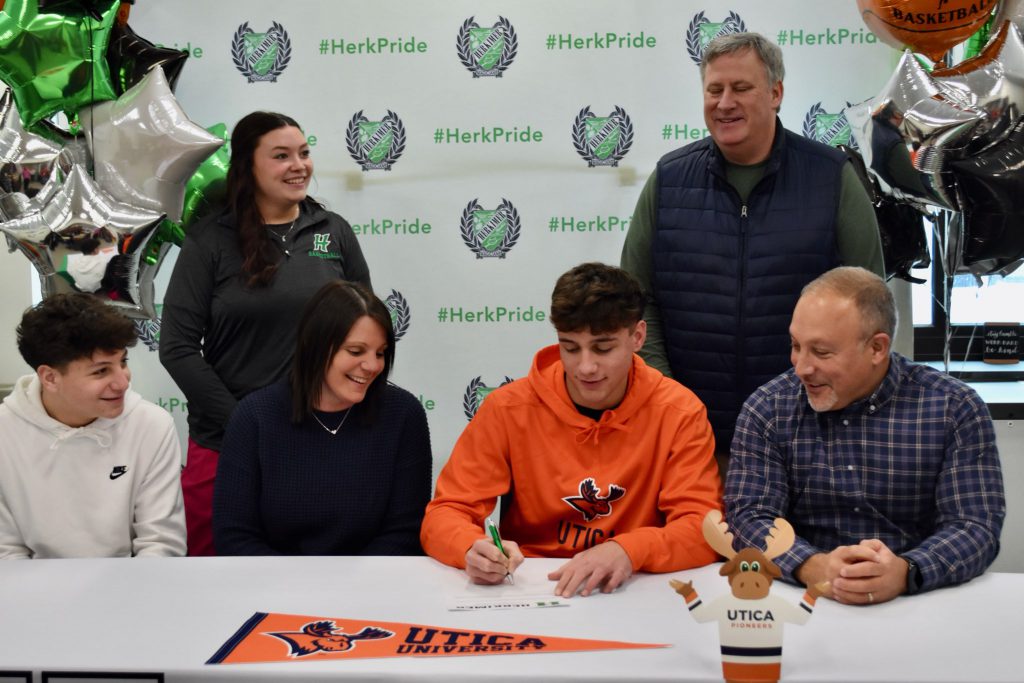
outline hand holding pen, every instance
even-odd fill
[[[513,541],[500,538],[496,525],[489,518],[484,521],[485,536],[474,542],[465,555],[467,573],[474,583],[492,585],[501,583],[506,580],[513,582],[512,576],[524,558],[517,544]]]
[[[489,517],[485,519],[484,526],[485,532],[489,535],[495,546],[502,554],[508,560],[509,554],[503,546],[499,531],[492,519]],[[514,584],[513,574],[508,569],[506,564],[506,578],[510,584]]]

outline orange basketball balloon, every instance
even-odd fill
[[[980,29],[988,19],[997,4],[997,0],[856,0],[862,16],[869,29],[885,42],[899,49],[908,48],[923,54],[938,62],[949,48],[964,41]]]

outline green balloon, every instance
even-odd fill
[[[167,220],[162,221],[155,234],[151,239],[144,257],[147,263],[155,265],[159,262],[162,245],[168,243],[181,247],[189,229],[202,219],[225,205],[226,179],[229,163],[229,155],[226,124],[218,123],[206,129],[211,133],[225,140],[224,144],[205,160],[201,164],[187,183],[180,223]]]
[[[963,59],[965,60],[977,56],[988,42],[993,26],[995,18],[994,12],[980,29],[965,42]]]
[[[143,256],[144,261],[150,265],[156,265],[161,262],[160,253],[163,245],[168,243],[180,246],[184,243],[185,233],[181,225],[167,219],[163,219],[157,228],[148,245],[145,253]]]
[[[203,161],[187,183],[182,213],[181,224],[186,231],[202,218],[224,206],[226,194],[226,178],[229,165],[229,149],[226,124],[219,123],[207,128],[208,132],[225,140],[224,144]]]
[[[106,57],[107,48],[120,0],[99,1],[100,20],[95,19],[84,6],[58,5],[64,12],[39,12],[38,0],[6,0],[0,13],[0,77],[12,90],[25,127],[62,110],[74,114],[83,106],[115,97]]]

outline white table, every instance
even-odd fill
[[[471,591],[463,573],[425,558],[192,558],[161,560],[53,560],[0,562],[0,671],[33,671],[33,683],[44,680],[40,672],[97,671],[163,674],[168,683],[221,679],[253,681],[411,680],[424,681],[721,681],[716,625],[694,623],[681,600],[667,585],[669,577],[691,579],[706,600],[728,591],[715,566],[671,575],[639,575],[614,594],[573,599],[570,607],[499,611],[449,612],[450,597]],[[966,585],[866,608],[847,607],[821,598],[807,626],[786,625],[783,681],[912,681],[947,682],[1024,680],[1020,656],[1024,631],[1024,574],[988,574]],[[401,622],[516,633],[672,644],[670,648],[645,650],[322,661],[208,666],[205,662],[256,611]],[[528,560],[517,574],[517,587],[491,589],[546,592],[554,587],[544,576],[559,560]],[[800,590],[778,583],[772,590],[797,603]],[[75,679],[51,676],[54,683]]]

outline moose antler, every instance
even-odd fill
[[[795,533],[791,525],[784,519],[780,517],[774,520],[774,524],[769,530],[766,539],[766,547],[764,553],[765,557],[770,560],[786,552],[793,544],[795,540]]]
[[[734,537],[732,533],[728,531],[728,525],[723,521],[721,510],[710,510],[705,516],[702,527],[704,536],[711,548],[728,560],[732,558],[736,553],[732,545]]]

